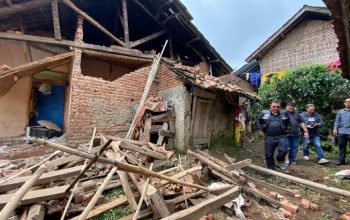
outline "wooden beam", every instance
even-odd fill
[[[153,56],[140,53],[141,52],[135,52],[134,50],[130,50],[123,48],[116,48],[118,49],[108,47],[90,44],[85,43],[66,40],[63,40],[59,41],[52,38],[44,37],[29,35],[17,34],[0,32],[0,39],[16,40],[23,41],[35,42],[49,44],[64,46],[68,47],[70,46],[78,48],[93,50],[105,52],[125,55],[138,57],[150,59],[153,59]]]
[[[130,47],[129,36],[128,18],[127,1],[128,0],[122,0],[123,19],[124,38],[124,42],[125,44],[124,46],[128,48]]]
[[[156,159],[162,160],[166,160],[167,159],[165,155],[154,151],[149,149],[146,147],[140,147],[136,145],[129,143],[126,141],[122,141],[120,145],[120,149],[121,148],[133,151],[138,152],[140,153]]]
[[[155,33],[140,39],[131,43],[130,46],[132,48],[142,44],[158,37],[166,33],[166,31],[164,30],[160,30],[162,31],[159,31]]]
[[[52,16],[53,20],[54,32],[56,41],[57,40],[61,40],[61,36],[60,25],[59,16],[57,0],[51,0]]]
[[[19,13],[31,10],[45,6],[51,3],[47,0],[33,0],[31,1],[25,2],[23,3],[15,4],[10,7],[4,7],[0,8],[0,18],[3,19],[6,17],[13,15],[18,15]]]
[[[99,215],[109,210],[121,205],[126,205],[128,202],[126,196],[122,196],[120,197],[115,199],[111,201],[100,205],[95,207],[95,208],[90,211],[86,218],[87,219],[89,219]],[[76,216],[76,217],[69,219],[72,220],[78,220],[80,216]]]
[[[155,172],[149,170],[143,167],[131,165],[126,163],[121,162],[117,160],[111,160],[104,157],[98,157],[97,161],[104,163],[111,164],[117,166],[119,170],[120,170],[128,172],[140,174],[157,178],[164,180],[168,180],[170,182],[191,187],[208,191],[208,188],[199,185],[181,181],[174,178],[159,174]],[[47,141],[47,140],[36,138],[38,139],[32,139],[33,142],[45,145],[67,153],[89,159],[93,159],[95,156],[89,153],[84,152],[59,144]]]
[[[68,177],[78,175],[82,168],[82,166],[77,166],[71,168],[58,170],[43,174],[37,181],[35,184],[37,185],[42,184],[48,183],[52,181],[63,179],[64,179]],[[23,177],[18,177],[0,185],[0,193],[5,192],[14,189],[18,188],[31,178],[29,176],[25,176]]]
[[[26,64],[16,67],[5,72],[0,75],[0,79],[12,75],[16,74],[19,75],[23,73],[26,74],[29,72],[41,71],[45,69],[51,65],[55,63],[59,63],[64,62],[74,54],[71,52],[67,52],[69,53],[65,53],[46,58],[36,61]]]
[[[125,47],[126,46],[125,43],[116,37],[106,29],[99,23],[87,14],[78,8],[74,3],[69,0],[63,0],[64,3],[78,14],[80,15],[89,22],[100,30],[115,41],[121,45]]]
[[[172,2],[174,1],[172,0],[167,0],[166,2],[161,5],[158,9],[157,14],[156,12],[155,18],[159,19],[161,15],[161,14],[164,10],[164,8]]]
[[[169,46],[169,55],[172,60],[174,58],[173,45],[173,37],[172,39],[171,35],[168,36]]]
[[[227,167],[226,169],[229,170],[233,170],[240,169],[244,167],[246,167],[251,164],[252,160],[250,159],[246,159],[241,161],[240,161],[232,164]]]
[[[65,185],[63,186],[48,188],[39,190],[29,191],[23,198],[20,203],[23,205],[49,200],[66,197],[70,194],[65,192],[65,191],[68,186],[69,185]],[[4,206],[14,195],[15,194],[2,194],[4,195],[0,195],[0,208]]]
[[[177,212],[167,217],[161,219],[164,220],[187,220],[198,219],[204,215],[215,210],[216,210],[225,204],[231,201],[239,196],[240,192],[240,187],[237,186],[218,196],[214,197],[187,209]]]

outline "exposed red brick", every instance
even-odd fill
[[[278,198],[277,197],[277,194],[279,193],[272,191],[270,191],[269,194],[270,197],[274,199]]]
[[[303,208],[308,209],[310,208],[310,201],[305,199],[302,199],[301,202],[301,204],[300,204]]]
[[[288,218],[292,218],[293,216],[293,215],[290,211],[283,209],[282,212],[283,217]]]
[[[282,200],[280,203],[282,208],[284,208],[286,210],[290,211],[293,215],[298,211],[298,207],[290,203],[286,200]]]
[[[310,209],[314,210],[315,211],[319,210],[319,206],[318,205],[314,203],[310,203]]]

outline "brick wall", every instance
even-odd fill
[[[98,131],[108,135],[114,135],[125,136],[133,118],[135,106],[139,104],[151,66],[147,66],[125,75],[112,82],[103,80],[99,78],[82,75],[79,71],[75,72],[71,81],[72,87],[71,111],[69,121],[68,137],[70,144],[76,145],[87,142],[91,137],[93,128],[97,127]],[[158,83],[154,82],[150,91],[150,95],[156,95],[158,91]]]
[[[176,74],[174,73],[168,68],[164,65],[160,65],[157,73],[156,78],[159,82],[159,91],[169,89],[182,85],[182,82],[176,79]]]
[[[266,54],[265,54],[261,60],[261,71],[264,73],[279,71],[284,71],[301,65],[312,64],[319,64],[321,63],[326,64],[339,58],[336,48],[337,48],[337,38],[335,34],[330,21],[314,20],[306,20],[285,36],[285,38],[274,47]]]

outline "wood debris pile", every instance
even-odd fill
[[[0,219],[45,219],[89,219],[100,215],[114,208],[127,205],[131,213],[122,219],[139,219],[150,217],[157,219],[213,219],[213,212],[221,209],[228,216],[235,216],[245,220],[245,211],[250,203],[250,195],[274,207],[281,208],[281,215],[291,219],[298,211],[300,207],[318,211],[318,205],[299,197],[300,202],[289,201],[280,194],[274,191],[267,194],[262,192],[261,188],[265,187],[282,192],[278,187],[263,181],[255,179],[245,174],[241,168],[253,166],[250,159],[236,162],[233,158],[227,156],[225,161],[219,159],[204,151],[188,151],[186,156],[179,156],[161,146],[148,142],[106,137],[100,134],[92,138],[88,147],[75,149],[41,139],[34,139],[33,141],[55,149],[54,153],[34,163],[32,157],[28,162],[29,168],[25,168],[25,162],[0,164],[2,170],[17,170],[11,176],[0,179],[0,205],[2,209],[0,213]],[[123,195],[110,199],[105,198],[103,193],[119,187],[123,189]],[[94,148],[92,143],[99,143]],[[286,190],[282,193],[291,193]]]

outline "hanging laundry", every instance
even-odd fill
[[[261,75],[263,74],[259,73],[249,73],[249,80],[252,85],[256,87],[259,87],[261,83]]]

